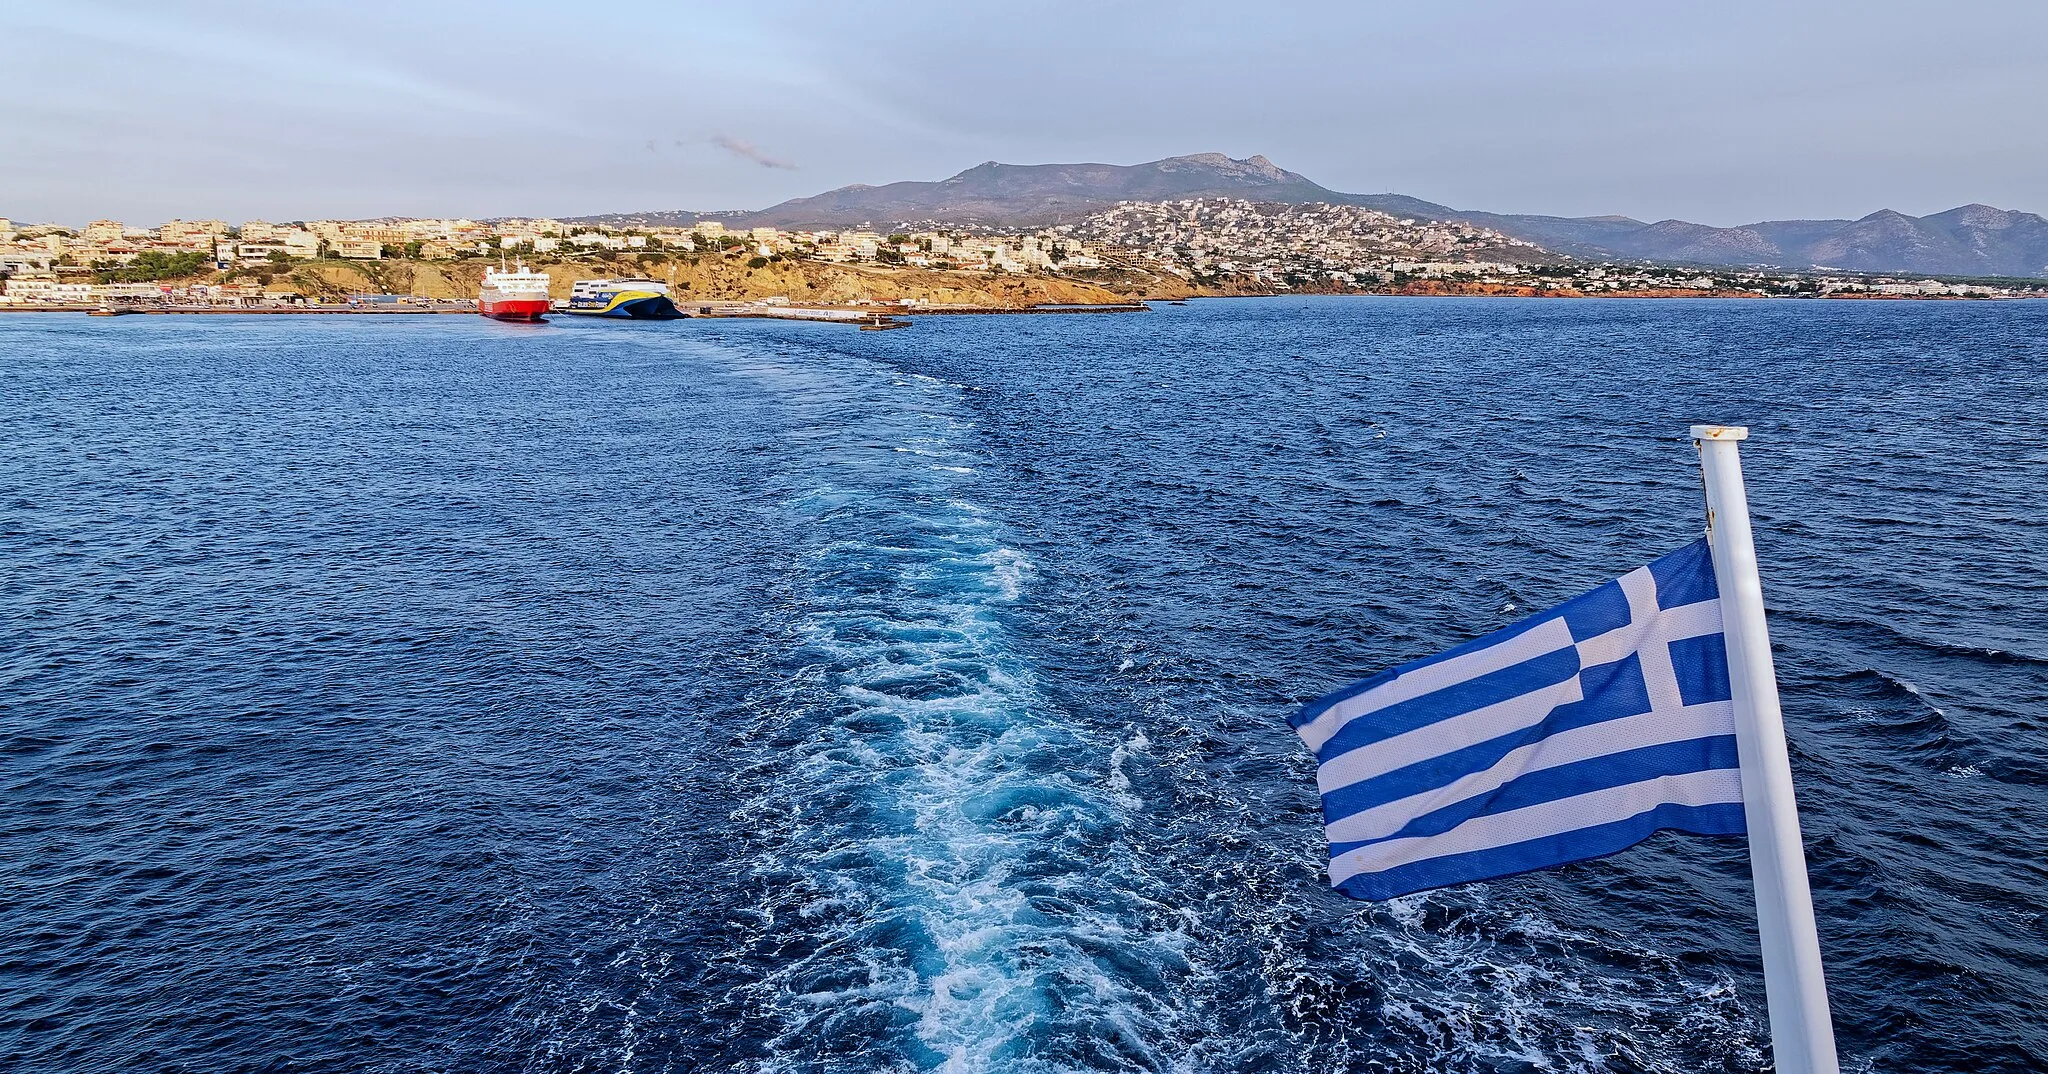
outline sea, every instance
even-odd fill
[[[1769,1069],[1768,1024],[1744,843],[1667,834],[1606,860],[1371,904],[1329,892],[1311,757],[1286,722],[1304,700],[1515,621],[1696,539],[1704,517],[1689,424],[1739,423],[1833,1009],[1846,1070],[1999,1074],[2048,1068],[2048,303],[1293,298],[1163,304],[1144,314],[922,317],[906,332],[766,321],[500,323],[457,316],[0,316],[0,1069],[28,1072],[1755,1072]]]

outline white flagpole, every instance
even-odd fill
[[[1778,1074],[1838,1074],[1839,1068],[1816,928],[1738,447],[1748,434],[1746,427],[1694,425],[1690,433],[1700,453],[1708,513],[1709,537],[1724,626],[1747,828],[1757,906],[1775,1067]]]

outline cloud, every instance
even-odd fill
[[[746,141],[719,134],[711,139],[712,144],[763,167],[772,169],[795,170],[795,165],[770,155]]]

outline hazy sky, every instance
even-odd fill
[[[1193,152],[1258,153],[1339,191],[1407,193],[1462,208],[1740,223],[1762,218],[1858,216],[1885,206],[1918,215],[1973,201],[2048,213],[2048,2],[1991,3],[1284,3],[751,3],[717,6],[656,3],[211,3],[0,0],[0,217],[78,223],[104,214],[147,225],[168,217],[297,219],[389,215],[560,215],[673,208],[753,208],[847,184],[941,178],[982,161],[1131,163]]]

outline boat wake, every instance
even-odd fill
[[[745,865],[759,893],[743,958],[762,968],[749,1003],[769,1021],[769,1069],[1162,1069],[1154,1050],[1175,1017],[1165,980],[1183,971],[1188,938],[1178,913],[1122,880],[1118,858],[1130,812],[1116,783],[1119,743],[1082,729],[1044,695],[1032,666],[1018,652],[1005,616],[1033,584],[1034,564],[975,497],[981,459],[953,385],[866,367],[846,374],[882,387],[881,399],[860,399],[818,384],[793,403],[814,413],[793,439],[804,447],[780,507],[806,535],[784,604],[788,645],[783,678],[759,706],[766,719],[747,745],[743,782],[760,790],[734,821],[757,831],[756,858]]]

